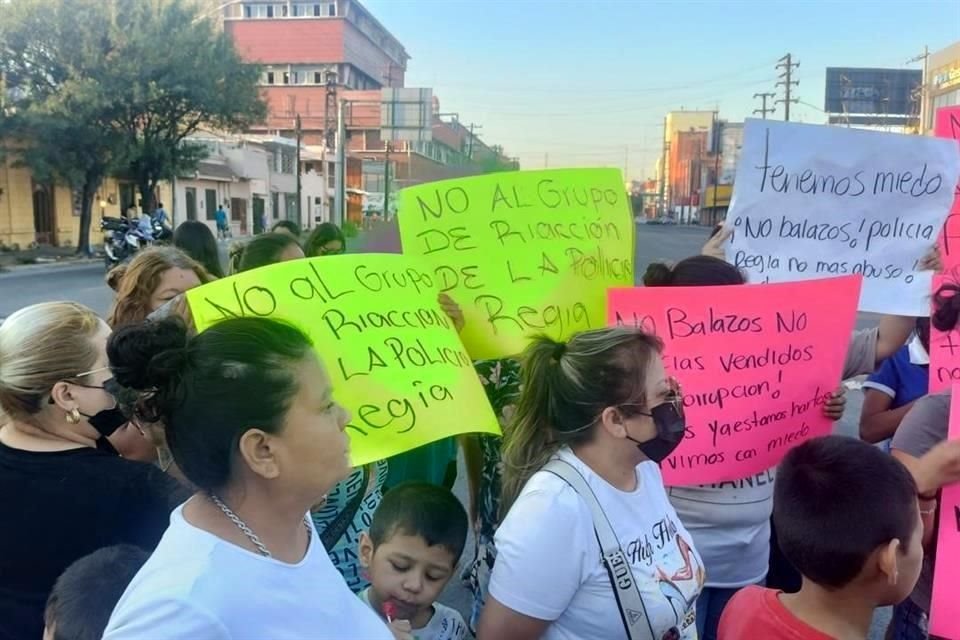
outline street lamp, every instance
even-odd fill
[[[107,203],[105,200],[101,199],[99,202],[101,210],[101,217],[102,219],[105,215],[105,207]]]

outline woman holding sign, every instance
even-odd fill
[[[661,344],[655,336],[622,327],[583,332],[563,344],[544,337],[535,339],[524,355],[524,386],[512,426],[504,433],[504,507],[509,510],[496,535],[498,554],[478,632],[479,640],[583,639],[638,638],[655,640],[696,638],[694,604],[704,582],[703,565],[689,535],[667,499],[658,465],[682,441],[685,426],[678,386],[666,376],[660,355]]]
[[[139,409],[147,421],[163,420],[174,459],[198,492],[171,514],[170,525],[155,552],[133,580],[113,612],[104,637],[108,640],[143,638],[352,638],[391,639],[391,631],[348,588],[332,564],[309,517],[309,509],[349,472],[349,441],[344,431],[349,415],[333,400],[330,379],[306,335],[292,326],[264,318],[228,318],[193,338],[180,320],[171,319],[123,328],[113,336],[107,349],[117,382],[147,394]]]
[[[690,487],[673,487],[669,489],[670,500],[684,524],[692,534],[697,548],[703,555],[708,581],[697,603],[697,629],[700,640],[716,640],[720,617],[727,602],[740,588],[764,582],[768,572],[771,543],[771,519],[775,470],[771,469],[738,481]],[[744,274],[733,265],[714,257],[703,255],[685,259],[672,267],[659,263],[650,264],[642,280],[646,286],[717,286],[745,284]],[[842,387],[824,406],[824,413],[836,421],[842,416],[845,403]],[[825,387],[829,388],[833,381],[825,381]]]

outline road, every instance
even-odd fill
[[[0,320],[23,306],[51,300],[72,300],[86,305],[103,315],[107,314],[113,295],[104,282],[104,268],[102,263],[75,265],[41,265],[25,267],[6,273],[0,273]],[[677,261],[698,253],[708,234],[708,229],[696,227],[668,227],[639,225],[637,240],[637,278],[641,278],[647,264],[653,261]],[[862,397],[858,390],[849,392],[846,414],[837,424],[837,432],[852,436],[856,435]],[[470,608],[470,596],[457,580],[452,580],[443,596],[443,601],[467,615]],[[462,466],[455,491],[463,500],[466,496],[465,475]],[[860,314],[857,327],[871,326],[877,320],[868,314]],[[466,548],[465,563],[472,555],[473,541],[469,540]],[[888,614],[881,611],[878,615],[878,630],[882,625]],[[881,638],[882,634],[878,632],[871,635],[871,640]]]

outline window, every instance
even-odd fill
[[[336,5],[335,3],[329,3],[327,6],[327,15],[330,17],[336,17],[337,14]]]
[[[314,80],[314,84],[324,84],[324,76],[323,72],[319,71],[313,71]]]
[[[274,75],[274,71],[267,71],[265,74],[265,84],[269,85],[273,85],[275,81]]]
[[[314,4],[313,7],[313,16],[316,17],[321,17],[321,6],[318,4]]]
[[[269,18],[273,18],[274,16],[274,6],[272,5],[267,5],[266,8],[266,17]]]
[[[280,211],[279,202],[279,193],[274,191],[271,195],[271,202],[272,216],[273,220],[278,220]]]
[[[283,151],[285,152],[281,152],[281,173],[292,174],[294,171],[294,154],[289,152]]]
[[[291,77],[289,72],[283,72],[282,77],[282,81],[284,85],[289,85]]]
[[[251,18],[252,16],[252,7],[249,5],[244,5],[243,9],[245,18]]]

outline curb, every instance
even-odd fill
[[[11,273],[25,271],[32,271],[63,268],[69,266],[83,266],[91,264],[103,264],[103,257],[62,260],[44,263],[26,264],[0,265],[0,273]]]

